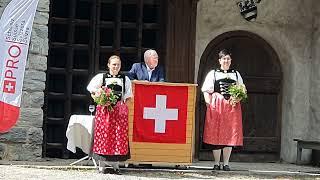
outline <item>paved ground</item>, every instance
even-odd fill
[[[54,179],[63,180],[68,179],[72,180],[103,179],[114,179],[118,180],[125,179],[137,179],[141,180],[148,179],[320,179],[320,167],[304,166],[299,166],[291,164],[269,163],[231,163],[232,171],[228,172],[221,171],[213,172],[210,170],[211,166],[210,162],[203,162],[195,163],[191,166],[184,167],[164,166],[159,165],[147,168],[136,167],[132,168],[122,168],[123,175],[100,174],[99,175],[93,166],[91,166],[91,162],[85,161],[76,166],[68,166],[73,160],[52,159],[35,162],[26,162],[20,161],[16,162],[8,161],[0,161],[0,179],[10,180],[27,179],[25,180]]]

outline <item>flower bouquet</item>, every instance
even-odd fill
[[[112,111],[114,106],[116,105],[118,97],[113,91],[113,90],[107,87],[100,87],[96,92],[91,95],[93,99],[96,104],[102,106],[106,106],[108,110],[108,111]]]
[[[235,85],[231,85],[228,89],[228,93],[230,94],[230,101],[229,99],[230,104],[234,107],[238,102],[246,100],[248,98],[247,93],[247,92],[246,88],[244,84],[233,84]]]

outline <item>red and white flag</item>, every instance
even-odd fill
[[[188,93],[188,86],[171,86],[151,85],[135,84],[134,108],[133,141],[136,142],[167,143],[173,143],[186,144],[186,129],[187,115]]]
[[[16,123],[19,116],[23,82],[26,62],[34,18],[37,6],[39,0],[12,0],[5,9],[0,20],[0,72],[1,76],[0,87],[0,133],[8,132]]]

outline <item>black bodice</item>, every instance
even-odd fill
[[[228,77],[228,74],[226,78],[221,79],[217,79],[217,77],[216,73],[224,73],[226,74],[235,73],[235,74],[238,79],[236,71],[231,69],[226,71],[224,71],[220,69],[219,69],[215,71],[215,80],[216,78],[214,85],[215,92],[217,92],[223,95],[225,99],[229,100],[228,99],[230,98],[230,94],[228,92],[228,88],[232,85],[236,84],[237,81]]]
[[[120,101],[125,91],[124,89],[125,87],[125,76],[126,75],[120,74],[113,76],[108,73],[103,75],[103,86],[105,86],[113,90],[114,94],[116,94],[118,96],[117,101]],[[114,78],[119,79],[122,84],[117,83],[119,82],[119,81],[115,81],[110,83],[107,79],[112,79],[110,78]]]

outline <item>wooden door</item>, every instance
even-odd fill
[[[80,0],[50,0],[49,35],[49,47],[47,79],[46,83],[44,113],[44,123],[43,127],[44,135],[43,156],[71,158],[84,156],[80,153],[74,154],[65,149],[67,141],[65,134],[69,118],[73,114],[89,114],[88,106],[91,102],[90,94],[85,90],[88,82],[94,74],[106,70],[106,59],[113,54],[119,54],[122,60],[122,71],[128,71],[133,63],[143,61],[143,53],[150,48],[157,50],[160,58],[160,63],[165,66],[167,80],[171,82],[194,82],[194,60],[197,0]]]
[[[76,154],[70,153],[66,148],[67,141],[65,134],[69,119],[72,114],[89,114],[88,105],[92,103],[90,96],[86,89],[89,80],[97,73],[105,71],[107,58],[111,55],[115,54],[120,55],[122,62],[122,71],[128,71],[131,67],[133,63],[143,61],[143,54],[145,50],[151,48],[158,51],[160,57],[165,57],[165,52],[164,48],[166,39],[164,34],[166,31],[165,14],[165,2],[161,0],[50,0],[50,7],[49,30],[49,50],[46,87],[45,93],[44,118],[44,123],[43,127],[44,135],[43,156],[59,158],[71,158],[84,156],[81,152]]]
[[[278,57],[270,45],[257,35],[243,31],[233,31],[221,35],[212,41],[207,47],[201,58],[198,77],[198,109],[197,113],[198,121],[198,127],[197,136],[199,141],[198,154],[199,160],[212,160],[212,153],[202,146],[202,138],[205,110],[205,105],[203,96],[200,89],[206,75],[211,69],[219,67],[218,58],[218,53],[220,49],[227,48],[231,50],[232,54],[232,63],[231,67],[239,71],[243,78],[248,90],[248,101],[242,104],[243,120],[244,146],[234,150],[230,160],[239,161],[274,161],[279,160],[280,145],[281,105],[281,87],[282,73],[280,63]]]

